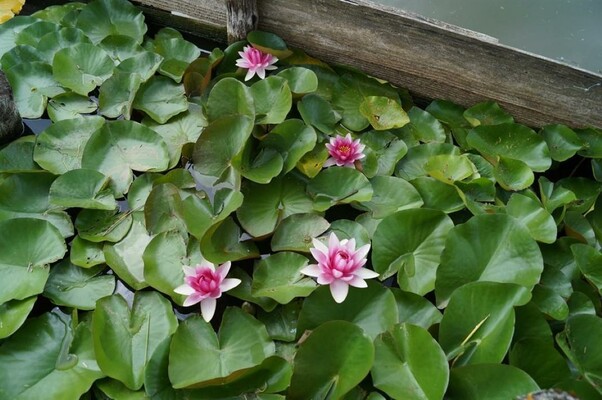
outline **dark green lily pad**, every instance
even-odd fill
[[[313,179],[309,183],[307,187],[307,191],[314,201],[314,209],[318,211],[324,211],[337,204],[345,204],[355,202],[362,202],[371,201],[373,194],[373,189],[368,179],[361,173],[354,168],[338,167],[331,167],[322,171]]]
[[[143,111],[159,124],[165,123],[172,117],[188,110],[188,102],[185,96],[183,85],[175,84],[171,79],[157,75],[141,85],[136,94],[133,104],[133,108]]]
[[[287,304],[296,297],[307,297],[317,286],[314,280],[305,276],[299,271],[308,265],[308,259],[301,255],[291,252],[279,252],[271,255],[257,262],[254,269],[252,291],[252,295],[272,298],[281,304]]]
[[[130,36],[135,39],[138,43],[142,43],[143,37],[147,30],[144,20],[144,16],[140,10],[130,3],[126,1],[116,0],[94,0],[83,8],[77,19],[77,27],[86,33],[93,43],[97,44],[103,40],[106,36],[117,34]]]
[[[65,119],[84,118],[82,114],[89,114],[95,111],[98,107],[96,103],[88,97],[79,95],[74,93],[63,93],[49,100],[47,110],[49,117],[54,123]]]

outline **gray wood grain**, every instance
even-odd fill
[[[232,43],[246,39],[247,33],[257,29],[258,17],[257,5],[256,0],[226,0],[227,18],[227,27],[228,43]]]
[[[258,0],[259,29],[273,32],[281,36],[289,45],[302,48],[310,54],[327,62],[352,65],[372,75],[408,89],[416,96],[426,99],[447,99],[468,107],[483,100],[494,100],[515,116],[518,121],[536,127],[551,123],[564,123],[574,127],[591,126],[602,128],[602,76],[538,56],[498,44],[493,38],[364,0]],[[142,0],[141,2],[157,9],[182,12],[215,29],[214,33],[221,28],[224,36],[218,39],[225,41],[226,10],[224,0]]]

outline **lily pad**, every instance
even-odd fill
[[[464,111],[463,116],[473,127],[481,125],[495,125],[514,122],[514,118],[500,107],[496,102],[490,101],[479,103],[471,107]]]
[[[84,268],[89,268],[101,264],[105,264],[105,259],[103,249],[104,244],[102,242],[98,243],[85,240],[78,235],[71,241],[70,260],[74,265]]]
[[[59,29],[59,25],[48,21],[39,20],[21,30],[15,37],[15,45],[29,45],[35,47],[38,43],[39,39],[48,33],[56,31]]]
[[[82,167],[99,171],[111,178],[111,186],[117,194],[126,193],[133,179],[132,170],[139,171],[162,171],[167,169],[169,161],[166,145],[159,135],[150,129],[136,122],[122,120],[108,122],[100,129],[93,133],[86,144],[82,158]]]
[[[555,161],[564,161],[574,156],[579,151],[584,148],[585,144],[577,134],[570,128],[564,125],[558,124],[554,125],[548,125],[543,128],[540,133],[544,138],[550,151],[551,158]]]
[[[359,110],[362,115],[367,118],[371,125],[376,130],[384,130],[400,128],[410,122],[410,119],[399,103],[390,98],[382,96],[369,96],[364,99],[360,105]]]
[[[399,139],[391,133],[386,131],[370,131],[362,134],[360,142],[366,146],[364,152],[367,156],[362,160],[363,170],[364,174],[369,178],[379,175],[388,176],[392,175],[398,162],[406,155],[408,148],[405,142]]]
[[[79,398],[90,389],[94,381],[104,376],[96,361],[88,322],[82,322],[73,330],[71,318],[57,310],[28,320],[16,334],[5,340],[0,348],[0,363],[4,367],[0,369],[0,397],[13,399],[70,398]]]
[[[62,208],[70,208],[74,207],[107,210],[112,210],[116,208],[117,204],[111,190],[108,188],[109,184],[108,178],[98,171],[83,169],[75,169],[67,172],[56,179],[50,187],[49,198],[50,204]]]
[[[324,398],[341,398],[346,393],[360,383],[369,372],[374,359],[374,347],[371,339],[357,326],[346,321],[329,321],[316,328],[311,334],[301,345],[296,353],[291,385],[286,397],[293,400]],[[330,355],[325,358],[323,354]]]
[[[92,319],[93,323],[93,331],[94,351],[99,365],[106,374],[124,383],[129,389],[136,390],[142,386],[146,366],[155,349],[167,338],[175,332],[178,324],[170,303],[157,292],[135,292],[133,303],[130,307],[121,295],[114,295],[100,299],[97,303]]]
[[[517,191],[526,189],[534,183],[534,174],[527,164],[522,161],[504,157],[500,157],[494,168],[493,173],[494,177],[502,188],[511,191]]]
[[[118,72],[115,73],[100,86],[99,91],[99,106],[101,114],[109,118],[117,118],[121,116],[128,120],[130,119],[135,97],[142,82],[140,75],[136,73]]]
[[[406,323],[423,327],[425,329],[429,329],[432,325],[440,323],[442,316],[441,312],[427,299],[417,294],[396,289],[391,289],[395,297],[398,306],[399,320],[400,323]]]
[[[251,92],[253,96],[255,108],[255,112],[257,115],[257,123],[262,124],[278,124],[284,121],[291,108],[292,102],[292,96],[291,91],[286,80],[280,77],[274,76],[270,76],[265,79],[258,81],[251,86]]]
[[[260,296],[272,298],[281,304],[287,304],[296,297],[307,297],[317,286],[313,279],[306,277],[300,272],[308,263],[308,259],[301,255],[291,252],[275,253],[257,262],[254,267],[252,293],[255,296]]]
[[[283,172],[287,173],[294,169],[297,164],[305,154],[312,150],[316,144],[317,136],[313,128],[307,125],[303,121],[296,119],[288,119],[273,128],[262,143],[262,147],[274,149],[279,152],[283,159]]]
[[[65,87],[71,89],[76,93],[81,95],[86,96],[93,90],[100,85],[112,75],[115,66],[112,60],[105,51],[91,44],[85,43],[80,43],[57,51],[53,59],[52,66],[54,78]]]
[[[304,214],[293,214],[282,220],[275,231],[271,241],[271,247],[273,251],[281,251],[285,250],[303,252],[309,252],[309,249],[312,245],[312,239],[318,236],[326,231],[330,225],[328,221],[319,215],[312,213]]]
[[[227,77],[217,82],[212,88],[207,101],[207,117],[210,123],[226,116],[237,116],[240,118],[245,116],[252,120],[255,118],[255,108],[253,95],[251,89],[235,78]]]
[[[33,160],[33,153],[35,146],[36,136],[32,135],[27,135],[13,141],[0,150],[0,173],[10,173],[33,172],[43,172],[39,165]]]
[[[234,221],[231,216],[212,226],[203,237],[201,241],[201,247],[203,250],[203,255],[210,261],[214,263],[222,263],[228,261],[232,261],[258,257],[260,253],[253,241],[243,239],[240,227]]]
[[[165,123],[172,117],[188,110],[188,102],[185,96],[183,85],[174,84],[168,77],[156,76],[150,79],[141,86],[137,92],[133,104],[133,108],[143,111],[159,124]]]
[[[173,290],[184,282],[184,274],[182,269],[183,265],[188,265],[186,242],[179,231],[165,231],[153,237],[144,250],[143,256],[144,266],[144,276],[147,283],[154,288],[174,298],[178,303],[182,304],[184,296],[176,294]]]
[[[169,356],[169,376],[174,388],[199,387],[228,383],[236,379],[238,375],[246,369],[257,366],[268,357],[274,354],[275,350],[274,343],[270,340],[264,325],[245,312],[238,308],[227,308],[224,313],[220,328],[217,334],[210,325],[199,317],[192,317],[187,319],[180,324],[172,339]],[[197,355],[204,354],[203,358]]]
[[[111,242],[119,242],[128,232],[132,225],[132,215],[128,212],[122,213],[115,210],[100,210],[84,209],[77,215],[75,222],[78,233],[81,238],[95,243],[106,241]]]
[[[46,62],[51,65],[55,55],[58,51],[75,45],[81,43],[91,43],[85,33],[79,29],[71,27],[64,27],[59,30],[52,31],[41,37],[36,45],[36,47],[43,56]]]
[[[514,193],[510,198],[507,204],[506,209],[507,213],[521,221],[535,240],[545,243],[552,243],[556,240],[557,234],[557,229],[556,224],[551,214],[546,211],[540,204],[531,198],[517,193]]]
[[[278,73],[277,76],[286,80],[292,93],[297,94],[304,94],[316,91],[318,86],[318,79],[316,75],[312,70],[302,67],[290,67]]]
[[[248,33],[247,36],[247,40],[256,48],[262,51],[276,56],[281,59],[284,59],[292,53],[287,47],[286,43],[280,37],[273,33],[255,30]]]
[[[135,56],[145,51],[135,38],[126,35],[114,34],[106,37],[98,44],[114,61],[116,65],[127,59]]]
[[[54,123],[66,119],[83,118],[82,114],[89,114],[95,111],[98,107],[96,103],[87,97],[72,93],[63,93],[49,100],[47,110],[49,117]]]
[[[413,400],[438,400],[442,399],[447,387],[449,376],[449,369],[446,357],[442,349],[432,336],[423,328],[409,324],[400,324],[395,326],[390,330],[378,336],[375,341],[375,359],[371,374],[375,387],[383,391],[393,398]]]
[[[373,194],[373,189],[368,179],[361,173],[354,168],[338,167],[331,167],[324,170],[308,183],[307,190],[309,194],[314,200],[314,209],[317,211],[324,211],[337,204],[346,204],[354,202],[362,202],[371,201]]]
[[[543,267],[543,261],[539,247],[526,228],[513,218],[507,215],[499,214],[484,214],[475,216],[465,223],[454,227],[449,233],[441,259],[441,264],[437,271],[435,290],[439,307],[445,305],[454,290],[469,282],[478,281],[486,281],[512,283],[523,286],[530,290],[539,280]]]
[[[373,218],[380,219],[384,218],[398,211],[415,208],[419,208],[423,203],[421,196],[415,188],[408,182],[401,178],[390,176],[375,176],[370,180],[374,193],[370,201],[360,203],[361,207],[372,212]]]
[[[74,169],[80,169],[85,146],[92,134],[101,128],[105,122],[103,118],[96,116],[67,120],[56,122],[48,127],[38,135],[33,155],[34,161],[46,170],[57,175],[60,175]]]
[[[6,302],[0,305],[0,338],[3,339],[8,337],[18,330],[25,321],[33,308],[38,296],[33,296],[22,300],[14,300]]]
[[[47,64],[40,62],[32,62],[20,64],[7,71],[6,76],[12,88],[15,102],[21,117],[34,119],[42,116],[47,105],[48,97],[52,97],[66,92],[55,79],[52,73],[52,68]]]
[[[148,51],[144,51],[122,61],[115,69],[115,73],[123,73],[136,74],[140,75],[142,83],[148,81],[155,73],[163,60],[163,57],[153,52]]]
[[[0,279],[11,283],[0,288],[0,304],[13,299],[21,300],[37,294],[42,293],[49,273],[49,264],[59,260],[63,257],[67,250],[64,239],[58,230],[50,223],[42,220],[25,218],[19,218],[0,221]]]
[[[54,304],[62,306],[71,307],[82,310],[91,310],[95,309],[97,300],[103,297],[111,295],[115,289],[115,277],[111,275],[103,275],[104,266],[98,266],[85,269],[74,265],[67,260],[63,260],[52,268],[44,290],[44,296],[50,299]]]
[[[410,128],[414,138],[424,143],[435,142],[443,143],[447,137],[447,135],[441,123],[430,113],[417,107],[412,107],[408,113],[410,124],[406,126]]]
[[[376,229],[373,240],[372,262],[375,270],[380,274],[380,278],[384,279],[397,273],[397,279],[401,289],[421,295],[431,292],[435,286],[435,277],[441,258],[440,258],[448,233],[453,227],[453,221],[441,211],[426,209],[410,209],[395,213],[383,219]]]
[[[301,100],[297,102],[297,107],[299,112],[305,123],[314,127],[325,134],[331,134],[333,133],[337,123],[340,121],[341,117],[333,108],[330,102],[329,102],[319,95],[311,93],[304,96]]]
[[[77,27],[86,33],[86,34],[96,45],[109,35],[117,34],[130,36],[135,39],[137,43],[142,43],[143,37],[146,32],[147,28],[144,22],[144,16],[141,11],[129,2],[120,0],[94,0],[83,8],[77,19]]]
[[[40,62],[45,62],[43,55],[35,47],[28,45],[18,45],[3,55],[0,61],[3,71],[7,71],[16,66],[23,63]]]

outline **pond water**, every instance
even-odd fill
[[[380,3],[402,9],[489,35],[499,39],[500,43],[531,52],[589,70],[598,73],[602,73],[602,0],[463,0],[459,1],[439,0],[373,0]]]

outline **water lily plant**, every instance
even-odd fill
[[[236,62],[236,66],[247,70],[245,77],[245,81],[251,80],[254,75],[257,75],[260,79],[264,79],[267,71],[278,69],[274,64],[278,61],[278,58],[270,54],[264,52],[249,45],[250,46],[245,46],[243,50],[237,53],[241,56]]]
[[[365,288],[368,286],[364,279],[376,278],[379,274],[373,271],[363,267],[367,261],[366,257],[370,249],[370,244],[364,245],[357,249],[356,248],[355,238],[339,240],[335,233],[331,232],[328,241],[328,246],[325,246],[319,239],[313,239],[313,247],[309,249],[318,264],[311,264],[301,270],[302,274],[317,278],[317,283],[321,285],[329,285],[333,299],[338,303],[342,303],[348,295],[349,285],[358,288]]]
[[[240,279],[226,277],[230,269],[231,263],[227,262],[221,265],[216,269],[215,264],[205,261],[193,267],[187,266],[183,266],[183,270],[185,275],[185,283],[174,289],[175,293],[182,294],[187,296],[183,303],[185,307],[194,305],[200,302],[201,313],[205,321],[209,322],[213,317],[215,312],[217,299],[221,297],[222,293],[234,288],[241,283]]]
[[[353,140],[350,133],[348,133],[344,136],[338,135],[330,139],[329,143],[326,144],[330,158],[324,163],[324,167],[328,167],[334,165],[348,167],[353,167],[356,161],[363,159],[366,156],[363,153],[366,145],[361,144],[359,139]]]
[[[250,32],[246,40],[206,53],[171,27],[149,32],[143,12],[125,0],[93,0],[52,6],[28,16],[19,15],[0,25],[0,65],[12,88],[16,106],[27,125],[40,118],[42,127],[0,147],[0,399],[227,399],[462,400],[534,398],[540,389],[573,392],[582,400],[600,400],[602,376],[602,130],[595,128],[575,128],[559,124],[525,127],[497,104],[487,101],[467,107],[435,98],[425,108],[414,103],[408,91],[345,66],[330,66],[268,32]]]

